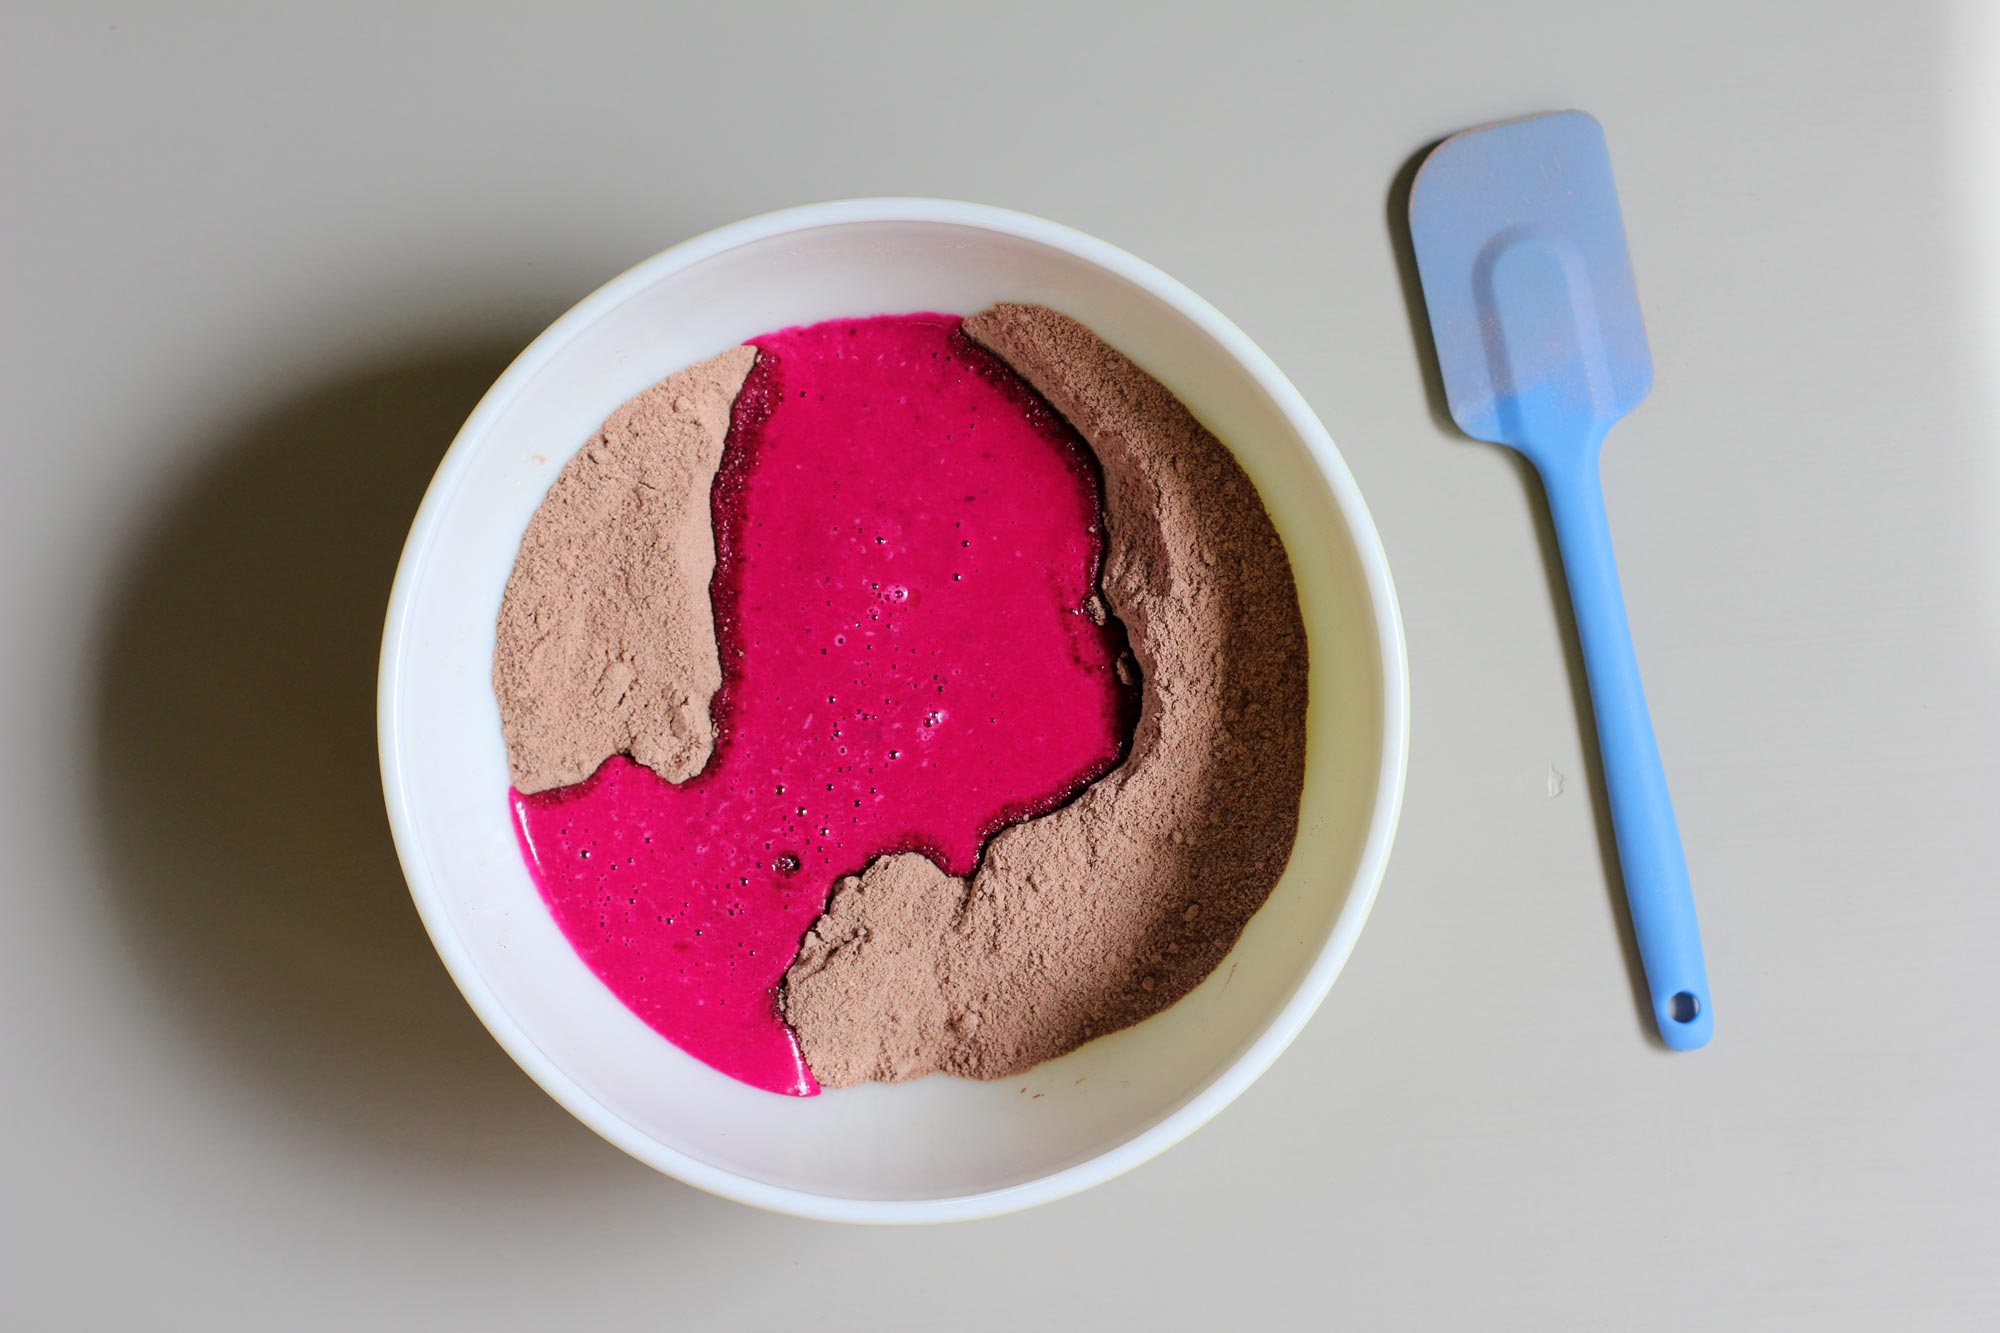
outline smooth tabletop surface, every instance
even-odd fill
[[[410,4],[402,6],[30,5],[0,15],[0,209],[7,456],[0,669],[7,1091],[0,1321],[17,1328],[1196,1328],[1327,1323],[1363,1328],[1977,1328],[2000,1321],[2000,871],[2000,367],[1995,23],[1989,6],[1735,4],[819,6]],[[631,263],[715,224],[795,202],[867,194],[938,194],[1022,208],[1105,236],[1191,284],[1262,344],[1321,414],[1375,511],[1400,591],[1412,655],[1413,763],[1401,832],[1377,910],[1325,1008],[1264,1080],[1186,1144],[1087,1195],[997,1221],[918,1231],[855,1230],[755,1213],[656,1176],[577,1125],[509,1062],[458,997],[411,910],[382,818],[372,723],[380,620],[403,533],[436,459],[488,382],[556,314]],[[1633,626],[1700,907],[1718,1025],[1710,1049],[1674,1056],[1647,1037],[1547,513],[1519,459],[1455,435],[1442,413],[1398,209],[1416,154],[1459,127],[1575,105],[1607,127],[1658,376],[1651,398],[1610,437],[1603,472]]]

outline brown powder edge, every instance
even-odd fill
[[[712,699],[722,680],[710,585],[716,560],[710,499],[735,401],[759,353],[743,344],[671,374],[621,405],[563,467],[528,523],[497,612],[492,676],[514,788],[528,794],[582,782],[614,754],[626,754],[673,783],[700,773],[713,751]]]
[[[1141,721],[1126,760],[1063,809],[1013,826],[995,838],[971,881],[954,880],[918,854],[885,857],[838,883],[780,986],[780,1006],[823,1085],[912,1079],[938,1070],[984,1079],[1008,1077],[1166,1008],[1212,973],[1282,874],[1296,835],[1303,781],[1306,642],[1288,555],[1240,464],[1170,391],[1079,323],[1044,307],[1002,304],[964,321],[965,331],[1019,372],[1079,429],[1104,471],[1107,544],[1102,596],[1124,617],[1144,673]]]

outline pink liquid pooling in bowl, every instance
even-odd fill
[[[1124,634],[1083,614],[1101,560],[1101,494],[1093,461],[1076,433],[1006,365],[964,337],[955,316],[928,314],[825,323],[755,338],[761,356],[739,396],[712,502],[719,558],[712,588],[725,683],[714,704],[718,743],[705,771],[677,787],[621,756],[573,788],[511,799],[524,853],[548,907],[580,957],[630,1009],[688,1053],[757,1088],[805,1096],[819,1089],[777,1007],[777,987],[835,882],[889,852],[922,851],[952,875],[970,875],[988,838],[1005,825],[1057,807],[1119,762],[1137,712],[1137,692],[1115,674]]]

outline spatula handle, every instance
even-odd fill
[[[1658,1030],[1668,1048],[1687,1051],[1706,1045],[1712,1033],[1713,1016],[1695,910],[1682,845],[1641,683],[1617,573],[1594,450],[1540,467],[1558,539],[1586,669],[1626,895]]]

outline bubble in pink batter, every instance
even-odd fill
[[[774,1091],[810,1096],[819,1090],[776,1006],[776,988],[835,882],[888,852],[921,850],[951,874],[969,875],[987,838],[1007,824],[1057,807],[1118,763],[1137,712],[1137,695],[1114,672],[1123,632],[1082,612],[1098,578],[1101,497],[1092,459],[1077,436],[1011,369],[961,335],[957,317],[928,314],[825,323],[755,338],[761,356],[739,396],[713,501],[719,563],[712,587],[725,682],[714,703],[718,745],[705,771],[677,787],[619,756],[577,787],[511,799],[525,854],[546,902],[576,951],[627,1006],[682,1049],[735,1078]]]

